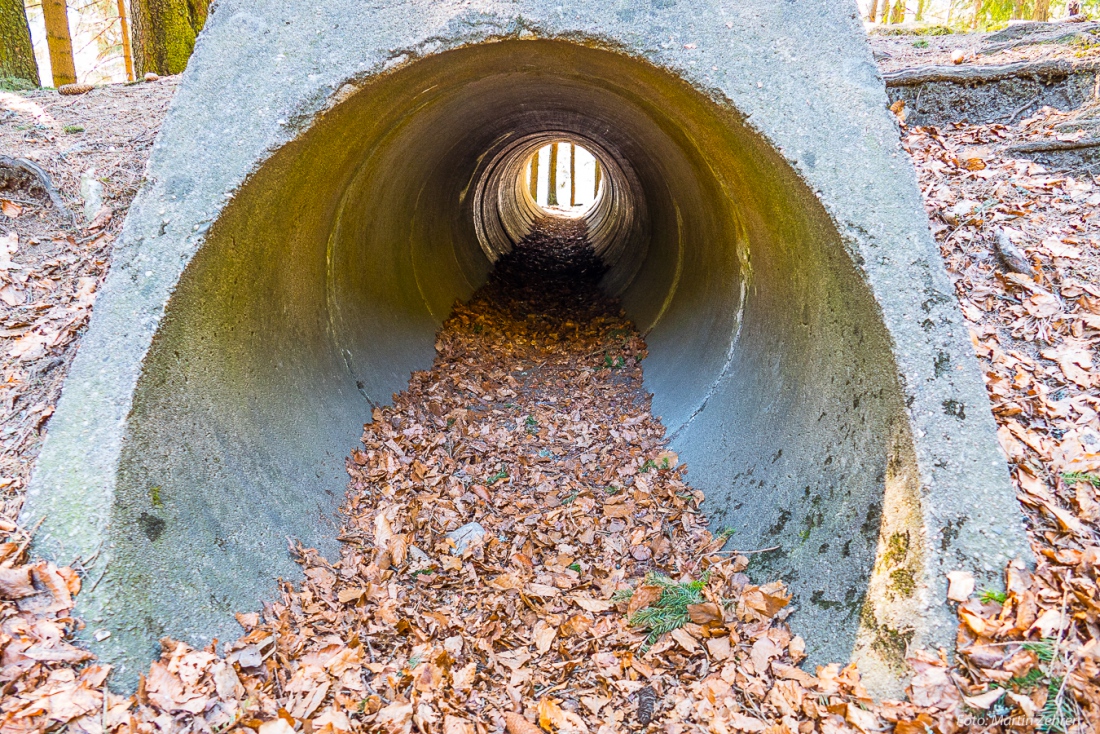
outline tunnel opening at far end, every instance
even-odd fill
[[[525,167],[520,171],[519,182],[542,214],[567,218],[582,218],[598,203],[603,181],[603,166],[598,158],[580,144],[567,140],[546,144],[529,155]]]
[[[912,490],[911,453],[889,343],[876,306],[821,205],[779,154],[737,117],[664,70],[625,55],[561,41],[531,40],[473,46],[421,59],[370,81],[277,153],[245,183],[220,217],[180,282],[145,364],[125,438],[112,531],[119,551],[104,588],[152,588],[136,605],[126,593],[103,594],[121,629],[105,645],[138,646],[167,633],[197,640],[195,629],[225,637],[230,612],[250,607],[274,577],[297,572],[284,551],[288,534],[332,553],[334,514],[346,487],[344,458],[371,412],[432,362],[435,333],[457,300],[466,299],[542,216],[581,218],[605,270],[599,287],[619,300],[648,343],[644,382],[694,485],[707,492],[704,508],[715,527],[735,527],[739,548],[779,548],[755,558],[751,572],[790,583],[797,608],[791,624],[806,635],[812,661],[848,660],[871,626],[887,641],[905,633],[867,622],[869,592],[880,575],[874,560],[885,523],[894,522],[889,502]],[[590,155],[589,194],[564,205],[547,200],[546,166],[553,147]],[[920,563],[920,538],[910,538],[882,572],[888,579]],[[895,584],[878,595],[904,606],[912,590]],[[900,664],[901,649],[875,647],[887,665]]]

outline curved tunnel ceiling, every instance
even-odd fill
[[[875,564],[884,537],[920,525],[919,479],[889,339],[878,307],[823,207],[785,160],[739,118],[664,70],[623,54],[562,41],[528,40],[476,45],[425,58],[369,81],[275,154],[245,183],[219,218],[178,284],[146,359],[126,424],[109,532],[115,558],[96,595],[102,625],[114,631],[103,650],[136,677],[147,641],[169,634],[197,641],[229,633],[232,611],[250,607],[275,576],[296,573],[284,550],[288,534],[332,552],[334,515],[346,484],[343,462],[371,411],[432,361],[435,332],[457,299],[466,299],[538,214],[520,176],[530,154],[551,140],[575,140],[599,158],[606,176],[603,193],[585,218],[608,271],[602,286],[617,296],[650,345],[644,370],[654,407],[690,468],[689,481],[707,492],[706,510],[715,524],[734,526],[744,547],[782,546],[759,560],[760,573],[789,581],[798,605],[795,627],[808,633],[812,661],[849,659],[856,651],[885,671],[902,665],[898,650],[880,646],[916,615],[917,601],[888,586],[899,570],[920,577],[925,541],[915,535],[889,567]],[[163,504],[152,504],[150,486],[159,487]]]

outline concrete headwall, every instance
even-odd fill
[[[791,625],[808,638],[812,662],[856,658],[880,693],[898,689],[906,645],[950,645],[955,624],[944,600],[945,572],[965,568],[993,587],[1005,562],[1029,553],[979,374],[861,28],[853,3],[677,0],[615,3],[510,1],[356,3],[222,0],[208,23],[163,130],[33,478],[25,511],[28,523],[44,516],[37,547],[61,560],[97,558],[77,612],[112,636],[91,646],[134,681],[166,633],[198,643],[235,636],[232,612],[251,608],[298,570],[286,551],[287,536],[334,554],[336,513],[345,483],[343,462],[371,411],[432,360],[434,333],[453,305],[484,281],[493,260],[530,226],[531,209],[515,179],[526,154],[552,137],[579,141],[600,158],[609,179],[589,221],[609,270],[606,282],[649,339],[646,384],[715,526],[733,526],[738,548],[782,547],[755,559],[756,574],[788,580],[797,598]]]

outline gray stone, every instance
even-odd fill
[[[453,531],[446,534],[446,537],[454,542],[454,547],[451,551],[453,555],[461,556],[472,546],[482,543],[486,534],[486,530],[478,522],[472,522],[464,525]]]
[[[79,191],[83,200],[83,210],[86,222],[91,222],[103,205],[103,185],[96,177],[96,169],[92,168],[81,174]]]
[[[77,613],[112,636],[88,646],[117,668],[119,686],[132,685],[168,634],[200,646],[239,634],[232,616],[276,595],[275,577],[301,577],[286,549],[288,535],[335,555],[335,516],[345,485],[344,459],[372,410],[432,360],[435,331],[454,303],[482,284],[493,260],[529,227],[533,211],[516,180],[526,154],[552,137],[572,138],[598,155],[608,173],[605,197],[587,216],[609,271],[606,283],[648,338],[645,381],[714,524],[734,526],[740,547],[781,549],[753,556],[753,574],[789,581],[796,600],[791,625],[809,641],[810,664],[855,659],[875,692],[896,692],[905,674],[904,646],[951,646],[956,623],[945,601],[947,571],[969,570],[981,586],[998,587],[1005,562],[1030,553],[979,372],[876,69],[852,3],[690,0],[658,3],[522,0],[346,3],[341,0],[219,0],[200,40],[160,135],[31,481],[23,523],[43,522],[36,549],[61,561],[95,558],[96,585],[80,596]]]

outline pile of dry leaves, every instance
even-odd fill
[[[459,305],[440,333],[433,370],[416,374],[391,407],[377,409],[347,467],[351,476],[341,561],[330,564],[312,550],[298,548],[307,580],[259,614],[238,617],[248,633],[222,656],[169,640],[132,700],[104,695],[105,666],[73,667],[87,655],[63,640],[76,623],[67,616],[80,581],[72,572],[24,563],[25,546],[11,545],[3,573],[3,734],[66,726],[69,731],[223,731],[235,727],[277,732],[417,731],[456,734],[625,731],[656,722],[670,732],[708,729],[715,732],[870,732],[883,726],[853,667],[829,666],[814,677],[797,668],[806,645],[784,625],[789,597],[781,583],[753,586],[744,574],[746,556],[720,552],[726,536],[712,537],[698,509],[703,497],[684,483],[685,468],[668,449],[641,385],[642,340],[615,305],[597,293],[600,267],[584,241],[583,224],[552,222],[499,265],[492,281],[468,304]],[[886,717],[915,713],[908,707],[893,707]]]

